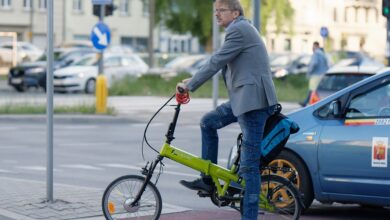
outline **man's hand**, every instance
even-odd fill
[[[182,94],[188,92],[188,89],[185,83],[180,82],[180,83],[177,84],[176,88],[176,92]]]
[[[188,78],[183,80],[181,81],[183,82],[178,83],[176,87],[176,92],[180,93],[184,93],[188,92],[188,89],[186,85],[191,79],[192,78]]]

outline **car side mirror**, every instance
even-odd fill
[[[333,115],[333,116],[337,118],[341,116],[341,107],[340,102],[335,100],[336,101],[332,101],[329,106],[329,110],[328,113]]]

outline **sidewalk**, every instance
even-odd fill
[[[101,198],[103,194],[103,190],[57,184],[54,187],[54,197],[55,201],[51,203],[46,202],[46,184],[42,182],[27,180],[0,177],[0,220],[68,220],[72,219],[95,220],[104,220],[101,209]],[[162,214],[190,211],[188,208],[171,205],[167,204],[163,204]]]
[[[88,115],[54,114],[54,122],[61,123],[70,123],[74,122],[85,123],[122,123],[147,122],[153,115],[168,99],[167,97],[145,96],[114,96],[108,98],[108,107],[114,107],[117,114],[113,116],[105,115]],[[205,113],[213,109],[213,100],[210,98],[194,98],[187,104],[182,106],[181,114],[184,116],[179,120],[184,120],[185,122],[198,123],[198,119]],[[54,98],[54,106],[65,105],[88,104],[95,104],[95,96],[80,95],[80,96],[59,95]],[[4,98],[0,99],[0,104],[13,103],[46,104],[46,96],[35,96],[30,94],[26,94],[21,96]],[[19,121],[23,122],[44,123],[46,120],[46,114],[42,114],[38,115],[0,115],[0,121],[5,122],[15,122]],[[155,121],[170,120],[173,115],[173,106],[166,106],[159,114]],[[292,110],[300,108],[300,106],[296,103],[286,102],[282,102],[283,112],[286,113]],[[226,99],[218,99],[218,105],[226,101]],[[174,99],[169,104],[175,104]]]

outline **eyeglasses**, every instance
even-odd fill
[[[217,13],[223,13],[227,11],[233,11],[231,9],[221,8],[219,9],[215,9],[214,12]]]

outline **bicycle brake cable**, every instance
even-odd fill
[[[144,143],[145,143],[154,151],[159,154],[159,151],[155,149],[155,148],[150,145],[147,139],[146,134],[149,126],[152,121],[163,108],[177,95],[175,94],[165,102],[155,113],[151,118],[147,124],[145,128],[142,143],[142,157],[145,162],[144,151]]]

